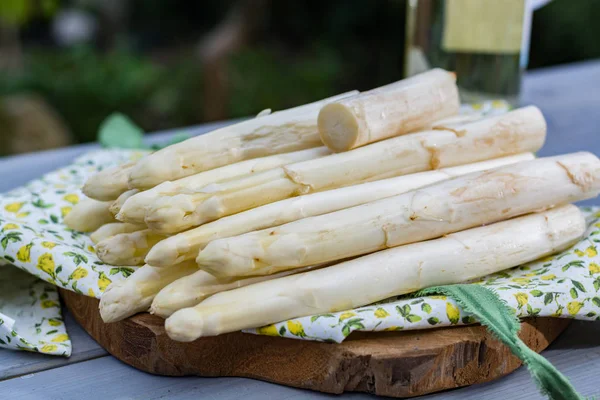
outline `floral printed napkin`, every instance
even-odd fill
[[[146,152],[113,150],[95,152],[78,159],[71,165],[48,174],[22,187],[0,195],[0,262],[4,262],[0,267],[0,347],[67,356],[71,355],[71,344],[62,320],[58,294],[55,285],[97,298],[111,281],[122,279],[132,273],[135,267],[125,268],[106,266],[95,256],[91,240],[87,235],[70,230],[62,224],[62,219],[83,196],[79,189],[88,176],[107,166],[139,158]]]
[[[9,265],[0,265],[0,347],[38,352],[54,355],[71,356],[71,344],[62,319],[59,299],[56,287]]]

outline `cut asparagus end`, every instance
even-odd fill
[[[338,152],[346,151],[350,149],[354,148],[359,136],[359,121],[355,116],[353,112],[348,106],[338,103],[330,103],[321,109],[318,118],[318,126],[320,132],[326,132],[326,134],[321,135],[321,139],[326,146],[332,150]]]
[[[344,151],[392,137],[424,129],[439,119],[457,114],[460,104],[455,77],[446,71],[439,69],[435,69],[403,80],[325,105],[318,114],[318,125],[321,141],[335,151]]]

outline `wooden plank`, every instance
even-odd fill
[[[21,400],[58,399],[128,399],[215,399],[225,400],[242,399],[303,399],[308,397],[318,399],[335,399],[339,397],[242,378],[213,378],[181,377],[177,378],[156,376],[136,370],[111,357],[105,357],[49,371],[42,372],[6,381],[0,382],[0,393],[8,393],[12,398]],[[374,396],[366,395],[352,396],[353,399],[374,399]]]
[[[600,365],[600,322],[574,321],[568,329],[545,351],[540,353],[546,358],[559,370],[568,377],[580,394],[587,398],[600,395],[600,384],[597,376],[597,372]],[[528,371],[523,367],[508,376],[495,381],[433,395],[418,398],[425,400],[478,400],[482,399],[491,400],[526,400],[548,399],[541,395],[532,380]]]
[[[72,340],[73,350],[71,357],[67,358],[63,357],[42,355],[38,353],[33,353],[3,349],[0,350],[0,381],[17,376],[59,367],[91,359],[108,355],[108,353],[103,349],[76,323],[71,315],[65,310],[63,313],[68,332]]]
[[[377,396],[357,393],[348,393],[341,397],[242,378],[161,377],[141,372],[122,363],[110,356],[0,382],[0,393],[10,394],[12,398],[23,400],[38,399],[76,399],[83,398],[87,400],[124,399],[137,399],[152,400],[156,399],[183,400],[211,399],[228,400],[249,400],[276,399],[280,400],[325,399],[376,400]],[[581,394],[587,396],[600,395],[600,388],[596,374],[600,357],[600,323],[576,321],[547,351],[541,353],[570,378]],[[543,399],[523,367],[514,373],[496,381],[425,396],[418,399],[426,400],[539,400]]]
[[[520,366],[520,361],[482,326],[466,326],[402,332],[354,332],[342,344],[334,344],[246,334],[239,332],[203,338],[190,343],[175,342],[166,335],[163,319],[145,312],[116,323],[104,324],[99,316],[98,300],[61,289],[62,299],[77,321],[105,348],[117,358],[141,370],[160,375],[185,376],[230,376],[249,377],[292,386],[332,393],[356,391],[396,397],[407,397],[489,381],[508,374]],[[547,347],[568,325],[571,321],[549,318],[536,318],[523,322],[520,336],[525,343],[537,352]]]

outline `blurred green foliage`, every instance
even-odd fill
[[[25,46],[24,68],[16,74],[0,73],[0,95],[22,92],[33,92],[43,95],[65,119],[80,142],[95,140],[98,127],[107,115],[117,111],[128,115],[146,131],[190,125],[202,122],[203,97],[202,68],[196,49],[199,42],[226,14],[234,1],[210,0],[202,2],[151,0],[131,0],[131,14],[119,40],[125,45],[102,52],[93,46],[64,49],[55,48],[42,41],[43,46]],[[252,115],[267,107],[277,110],[312,101],[353,89],[365,90],[402,78],[406,0],[355,1],[335,0],[271,1],[259,29],[249,40],[245,47],[230,57],[226,73],[228,85],[228,118]],[[555,0],[534,14],[530,62],[531,68],[600,57],[600,0]],[[22,22],[28,20],[28,8],[21,8],[32,0],[0,0],[0,16]],[[40,4],[65,4],[59,0],[44,0]]]
[[[0,0],[0,20],[7,24],[19,26],[25,24],[36,17],[50,17],[58,10],[59,4],[59,0]]]
[[[549,4],[535,12],[533,19],[529,68],[536,68],[596,58],[600,57],[600,0],[553,0]]]
[[[67,121],[71,129],[82,142],[95,140],[99,125],[107,115],[117,111],[129,115],[136,120],[146,129],[157,129],[194,123],[198,121],[200,102],[197,97],[199,76],[197,65],[183,61],[168,69],[123,49],[117,50],[103,55],[89,47],[81,47],[73,49],[58,51],[32,51],[26,57],[24,70],[16,74],[0,74],[0,95],[27,92],[41,93],[58,111]],[[194,99],[185,99],[191,95]]]

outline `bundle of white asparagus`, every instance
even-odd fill
[[[194,307],[177,311],[168,318],[165,325],[168,334],[172,339],[180,341],[192,341],[199,337],[215,335],[252,327],[256,327],[297,317],[344,310],[368,304],[394,296],[415,291],[425,287],[462,282],[515,266],[567,248],[581,238],[585,230],[585,220],[577,207],[569,205],[562,207],[448,235],[440,239],[411,244],[376,253],[318,270],[262,282],[237,289],[214,294]]]
[[[547,132],[544,117],[536,107],[525,107],[497,116],[457,115],[459,104],[454,75],[439,69],[364,93],[350,93],[300,107],[265,115],[168,147],[141,160],[101,172],[86,183],[83,191],[94,200],[81,201],[64,221],[74,229],[91,231],[101,261],[114,265],[143,265],[124,281],[112,283],[101,298],[100,311],[105,322],[114,322],[145,310],[166,318],[167,333],[175,340],[189,341],[200,337],[250,328],[311,314],[348,309],[434,285],[462,282],[548,255],[572,245],[584,232],[585,225],[579,210],[569,203],[597,196],[600,191],[600,159],[587,152],[537,159],[531,154],[542,147]]]
[[[208,222],[266,204],[292,197],[380,179],[485,160],[525,152],[537,151],[543,144],[545,137],[545,122],[540,112],[534,107],[526,107],[503,115],[465,124],[451,130],[441,128],[397,137],[342,153],[334,154],[317,159],[290,164],[260,173],[209,185],[197,190],[187,191],[177,191],[171,195],[164,195],[157,199],[146,209],[145,222],[151,229],[164,234],[172,234]]]

